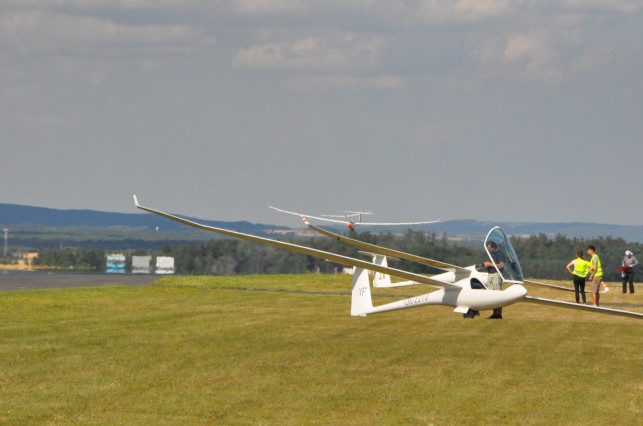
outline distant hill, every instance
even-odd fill
[[[105,212],[89,210],[64,210],[0,203],[0,225],[9,227],[31,225],[47,227],[87,227],[102,228],[127,227],[152,230],[158,227],[163,231],[177,231],[184,232],[189,228],[184,225],[150,214],[134,213],[130,214]],[[414,228],[433,231],[440,235],[447,231],[448,238],[459,238],[465,240],[480,240],[484,238],[491,227],[496,225],[501,226],[509,235],[529,235],[542,233],[550,237],[560,234],[570,237],[588,238],[605,237],[622,238],[629,242],[643,242],[643,226],[627,226],[591,223],[526,223],[504,222],[495,223],[470,220],[453,220]],[[293,229],[288,227],[239,221],[230,222],[220,221],[212,221],[187,217],[189,219],[212,226],[225,228],[253,234],[270,235],[277,231],[288,231]],[[391,227],[391,232],[404,233],[407,227]],[[359,228],[375,232],[381,232],[386,230],[379,227]],[[345,228],[338,231],[344,233]]]
[[[0,226],[12,226],[35,225],[49,227],[125,227],[153,229],[157,227],[165,231],[176,231],[185,230],[186,226],[151,214],[135,213],[130,214],[105,212],[89,210],[64,210],[0,203]],[[221,227],[236,230],[241,232],[265,234],[272,230],[288,230],[288,227],[259,224],[255,224],[245,221],[226,222],[222,221],[211,221],[187,217],[191,220],[197,221],[210,226]]]
[[[470,220],[461,220],[459,221],[447,221],[431,225],[423,229],[434,230],[440,234],[446,231],[450,238],[458,237],[466,239],[482,240],[493,226],[500,226],[507,234],[527,236],[541,233],[551,237],[560,234],[572,238],[576,237],[588,239],[598,237],[606,237],[621,238],[629,242],[643,242],[643,226],[630,226],[590,223],[581,223],[577,222],[567,223],[550,223],[482,222]]]

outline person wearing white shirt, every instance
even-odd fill
[[[623,294],[627,293],[627,283],[629,283],[630,294],[634,293],[634,283],[633,285],[634,277],[634,272],[633,267],[639,263],[631,251],[627,250],[620,269],[622,270],[623,286]]]

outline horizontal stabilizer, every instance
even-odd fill
[[[381,254],[365,251],[359,251],[357,252],[366,255],[371,256],[374,258],[380,256],[380,257],[383,256],[388,260],[396,261],[400,261],[400,259],[392,256],[385,256]]]

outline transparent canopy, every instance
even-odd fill
[[[505,233],[499,227],[495,227],[489,231],[485,241],[485,249],[490,260],[495,266],[504,281],[523,282],[523,274],[516,254]]]

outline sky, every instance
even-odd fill
[[[371,221],[458,220],[529,222],[592,222],[625,225],[642,225],[643,197],[643,3],[639,0],[457,0],[327,0],[2,0],[0,7],[0,127],[1,133],[0,202],[63,209],[82,209],[134,213],[133,193],[144,206],[204,219],[266,223],[298,227],[300,219],[268,209],[268,205],[313,215],[337,214],[347,210],[372,211]]]

